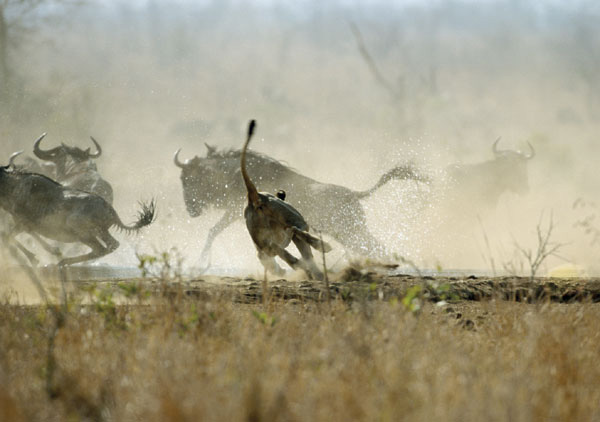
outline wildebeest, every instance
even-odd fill
[[[20,159],[22,163],[14,163],[14,167],[23,171],[34,173],[41,174],[53,179],[56,177],[56,167],[53,162],[49,162],[39,161],[29,156],[25,156]]]
[[[53,173],[54,167],[51,163],[50,166],[43,166],[36,160],[30,157],[25,157],[25,162],[22,164],[16,164],[15,159],[22,153],[20,152],[11,155],[8,166],[21,171],[28,171],[43,174],[42,171],[46,171],[49,175]],[[4,238],[8,233],[12,232],[15,224],[13,218],[10,214],[0,207],[0,238]],[[27,250],[21,243],[16,242],[17,245],[22,252],[28,257],[31,262],[37,262],[34,255]]]
[[[303,269],[310,278],[322,279],[323,275],[314,262],[311,247],[326,252],[332,250],[330,246],[308,233],[309,227],[303,217],[296,209],[281,198],[282,191],[278,191],[278,196],[263,192],[259,192],[247,173],[246,166],[246,160],[247,149],[253,134],[255,126],[255,121],[251,120],[248,127],[247,138],[244,144],[241,155],[241,171],[247,192],[247,205],[244,212],[247,228],[256,247],[259,258],[265,269],[275,274],[282,274],[282,270],[275,261],[275,257],[279,257],[294,269]],[[292,241],[301,253],[302,259],[296,258],[285,249]]]
[[[272,158],[249,150],[247,156],[248,173],[265,191],[276,192],[281,189],[288,192],[286,200],[303,215],[312,228],[331,237],[343,245],[350,253],[366,256],[379,256],[385,254],[385,249],[367,228],[365,213],[360,201],[368,197],[378,189],[392,179],[404,180],[427,181],[416,169],[409,165],[397,166],[385,173],[373,187],[364,191],[355,191],[339,185],[323,183],[300,174],[291,168]],[[180,149],[174,154],[174,164],[181,169],[180,179],[182,183],[184,200],[189,215],[195,217],[200,216],[207,207],[212,206],[225,212],[219,221],[210,229],[202,254],[202,258],[207,258],[213,242],[220,232],[242,216],[246,193],[246,189],[239,168],[241,150],[218,151],[214,147],[207,145],[207,157],[197,157],[184,161],[179,160]]]
[[[532,146],[528,143],[530,150],[528,154],[517,151],[497,149],[500,137],[494,142],[492,149],[495,159],[475,164],[455,164],[446,168],[452,190],[451,195],[462,200],[475,201],[484,208],[494,208],[503,192],[512,192],[518,194],[526,194],[529,190],[527,167],[528,161],[534,157],[535,152]]]
[[[9,242],[14,243],[32,260],[33,254],[20,245],[14,237],[21,232],[29,233],[40,242],[42,246],[50,252],[58,254],[57,250],[45,243],[41,237],[66,243],[82,243],[92,249],[89,253],[77,256],[64,258],[59,261],[60,266],[73,264],[99,258],[116,250],[120,243],[109,233],[109,228],[114,226],[128,232],[137,231],[154,220],[155,212],[155,202],[143,204],[137,222],[129,226],[123,224],[113,207],[104,199],[98,195],[64,186],[45,176],[16,169],[13,164],[14,153],[7,166],[0,166],[0,207],[12,216],[14,224],[4,236]]]
[[[42,150],[40,146],[42,139],[47,135],[44,132],[35,142],[33,151],[36,157],[45,161],[52,162],[55,166],[55,173],[53,179],[65,186],[75,189],[96,194],[102,197],[111,205],[113,201],[113,191],[111,185],[101,177],[97,170],[97,166],[93,160],[101,156],[102,150],[97,141],[92,137],[90,137],[95,146],[96,152],[92,153],[89,148],[84,150],[77,147],[72,147],[68,146],[63,143],[59,146],[48,150]]]

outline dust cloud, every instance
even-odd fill
[[[255,1],[99,1],[71,7],[47,0],[33,13],[20,18],[18,6],[10,1],[1,15],[6,22],[15,22],[4,35],[6,50],[0,50],[3,83],[0,107],[0,161],[6,163],[11,152],[23,149],[31,156],[33,140],[46,131],[45,147],[63,143],[88,148],[90,134],[103,146],[104,154],[96,161],[100,172],[114,187],[114,207],[126,224],[135,218],[139,201],[155,197],[158,203],[158,220],[136,237],[116,232],[121,248],[98,262],[115,266],[136,266],[136,253],[176,251],[190,268],[196,265],[209,229],[221,216],[215,209],[195,219],[186,214],[174,152],[180,147],[182,160],[206,155],[205,143],[221,148],[240,148],[247,120],[257,118],[258,132],[252,148],[281,160],[311,178],[360,190],[371,188],[385,171],[399,163],[412,162],[432,178],[428,185],[393,180],[363,202],[371,232],[393,253],[411,260],[421,268],[458,269],[527,273],[529,266],[520,249],[537,249],[537,224],[545,231],[552,221],[551,244],[561,244],[557,256],[550,256],[540,268],[540,274],[565,264],[589,274],[600,274],[597,211],[600,103],[600,7],[593,1],[452,1],[422,2],[357,1],[301,2]],[[461,187],[454,186],[446,171],[447,165],[480,163],[493,159],[492,144],[500,136],[498,147],[528,153],[530,142],[537,155],[527,162],[528,193],[505,192],[492,204],[478,197],[460,197]],[[216,239],[211,258],[216,271],[239,272],[261,270],[250,239],[241,220]],[[339,247],[328,260],[333,266],[342,264],[346,257]],[[493,178],[501,186],[513,175],[511,171]]]

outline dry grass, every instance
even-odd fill
[[[314,420],[523,421],[599,420],[600,368],[597,364],[599,304],[558,304],[532,305],[500,301],[454,304],[441,308],[427,302],[418,315],[407,311],[400,302],[375,301],[351,305],[334,300],[330,310],[325,304],[275,301],[265,310],[262,306],[235,304],[226,293],[214,291],[199,298],[188,296],[176,287],[167,286],[151,300],[136,291],[126,304],[114,305],[110,292],[99,290],[91,294],[94,304],[86,305],[75,299],[54,339],[55,371],[48,390],[48,339],[55,325],[53,313],[41,306],[28,307],[5,303],[0,310],[0,420],[135,420],[154,421],[215,420],[239,421]]]

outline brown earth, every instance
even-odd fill
[[[412,295],[426,301],[435,302],[485,301],[494,299],[530,303],[554,302],[559,303],[588,302],[600,302],[600,278],[536,278],[511,276],[495,277],[479,277],[472,275],[464,277],[438,276],[424,276],[404,274],[390,275],[388,271],[359,269],[351,267],[340,273],[330,276],[329,287],[329,300],[340,300],[344,302],[365,301],[386,301],[402,299],[412,287]],[[149,291],[173,294],[180,292],[188,296],[197,297],[218,292],[230,296],[235,303],[261,303],[263,295],[263,280],[251,277],[203,276],[191,279],[182,279],[166,283],[149,279],[103,280],[111,284],[139,282]],[[325,281],[277,279],[267,281],[268,298],[271,300],[324,302],[328,300]],[[83,281],[76,283],[82,286],[100,283],[97,281]]]

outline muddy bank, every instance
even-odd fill
[[[469,276],[464,278],[405,275],[389,275],[373,272],[350,270],[333,277],[329,284],[329,299],[348,302],[381,300],[386,301],[400,299],[410,294],[431,302],[482,301],[494,299],[530,303],[554,302],[559,303],[588,302],[600,302],[600,278],[582,279],[537,278],[533,280],[527,277],[481,277]],[[226,277],[204,277],[182,282],[178,285],[186,296],[200,296],[212,292],[218,292],[231,295],[234,301],[244,303],[256,303],[262,301],[264,281],[249,277],[244,278]],[[267,281],[268,295],[274,299],[306,301],[326,301],[328,296],[325,281],[293,281],[280,279]],[[160,288],[156,285],[155,290]]]
[[[363,269],[351,267],[337,274],[331,274],[329,278],[329,300],[338,300],[346,302],[363,301],[387,301],[403,299],[408,294],[425,301],[435,302],[484,301],[494,299],[528,303],[554,302],[559,303],[586,302],[600,302],[600,278],[536,278],[508,276],[504,277],[474,276],[438,276],[390,273],[389,269]],[[91,289],[114,289],[116,297],[143,291],[151,296],[162,295],[181,295],[200,298],[216,294],[229,296],[236,303],[260,303],[263,297],[263,280],[256,277],[240,277],[205,275],[196,277],[175,277],[166,281],[155,278],[143,278],[124,273],[117,277],[103,278],[79,271],[68,274],[68,289],[87,291]],[[269,298],[290,301],[328,301],[326,282],[302,279],[295,274],[287,279],[271,279],[266,284]],[[25,274],[18,276],[8,274],[2,283],[3,291],[18,291],[21,303],[35,303],[39,301],[38,294]],[[56,274],[40,274],[46,289],[60,291],[60,282]]]

